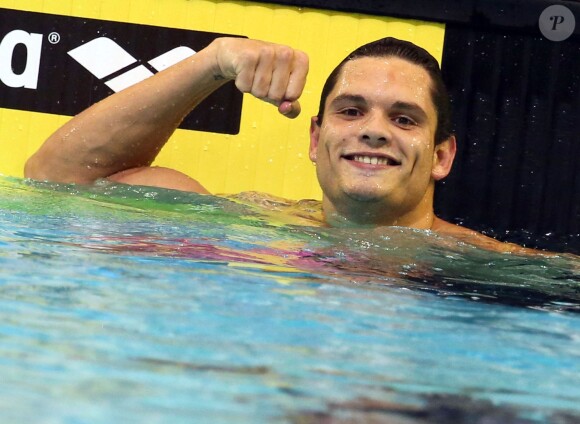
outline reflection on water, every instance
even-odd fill
[[[333,229],[309,226],[303,208],[314,209],[314,204],[289,205],[248,195],[223,198],[136,187],[102,185],[89,189],[0,179],[0,406],[10,421],[41,422],[87,421],[94,422],[190,422],[193,416],[208,422],[474,422],[472,417],[484,417],[489,422],[577,422],[580,416],[580,321],[579,260],[570,255],[526,257],[489,252],[428,232],[397,228],[378,231]]]

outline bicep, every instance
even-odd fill
[[[139,185],[172,189],[203,194],[211,194],[198,181],[179,171],[168,168],[160,167],[140,167],[126,170],[114,174],[108,177],[110,181],[133,185]]]

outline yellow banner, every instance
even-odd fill
[[[251,190],[261,191],[292,199],[321,197],[314,169],[308,158],[310,116],[317,114],[320,91],[327,76],[340,60],[359,45],[387,36],[406,39],[424,47],[440,60],[443,46],[444,26],[440,24],[373,16],[241,1],[197,0],[0,0],[0,8],[39,13],[135,24],[240,35],[291,45],[308,53],[311,69],[305,91],[301,100],[303,114],[293,121],[279,116],[275,108],[249,96],[244,97],[239,134],[235,135],[186,130],[178,130],[160,154],[155,164],[179,169],[199,180],[213,193],[232,193]],[[35,112],[3,107],[0,112],[0,174],[21,176],[24,162],[54,130],[68,120],[69,116]],[[4,19],[0,19],[0,46],[5,56],[19,47],[7,40],[7,33],[20,30]],[[18,77],[17,71],[0,73],[0,84],[17,84],[7,80],[9,76]],[[75,83],[74,76],[64,75],[70,85]],[[42,34],[46,42],[56,42],[47,34]],[[15,88],[27,94],[35,88]],[[63,91],[61,102],[71,101]]]

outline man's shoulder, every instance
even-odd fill
[[[112,181],[126,184],[147,186],[171,189],[205,194],[209,193],[198,181],[179,171],[169,168],[154,166],[145,166],[141,167],[128,169],[112,175],[107,178]]]
[[[513,243],[503,242],[487,236],[477,231],[455,224],[449,222],[436,217],[431,228],[434,231],[438,233],[452,236],[465,242],[486,249],[498,252],[522,254],[537,254],[542,252],[523,247]]]

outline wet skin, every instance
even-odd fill
[[[311,127],[310,159],[317,163],[317,174],[324,193],[323,206],[326,220],[338,224],[342,221],[375,225],[399,225],[420,228],[431,228],[434,222],[433,205],[434,182],[445,177],[449,173],[455,152],[454,140],[441,143],[435,146],[434,137],[437,125],[437,115],[430,93],[431,79],[424,69],[407,61],[393,57],[355,59],[345,64],[336,85],[327,98],[323,121],[319,127],[314,117]]]

